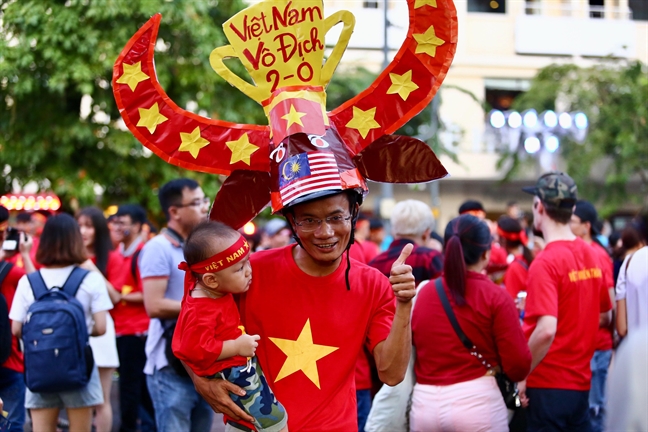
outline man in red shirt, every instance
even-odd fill
[[[591,362],[592,376],[592,383],[589,398],[590,416],[593,432],[601,432],[605,423],[605,385],[612,356],[613,340],[613,325],[599,327],[597,339],[597,347]],[[595,228],[598,217],[596,209],[589,201],[579,200],[574,207],[574,212],[571,218],[570,226],[573,233],[591,246],[597,257],[603,273],[602,283],[609,293],[611,299],[614,299],[613,263],[610,256],[605,249],[593,239],[598,234]]]
[[[534,195],[533,212],[535,229],[541,231],[547,244],[543,252],[538,255],[529,268],[524,329],[532,355],[531,372],[526,381],[519,386],[523,404],[528,404],[528,431],[553,430],[578,430],[589,431],[589,395],[591,376],[590,361],[595,351],[598,327],[610,323],[612,305],[607,291],[602,283],[603,274],[598,260],[591,247],[573,234],[569,225],[573,207],[577,198],[577,188],[573,180],[565,173],[551,172],[540,177],[536,186],[522,189]]]
[[[3,410],[8,412],[7,418],[11,423],[10,432],[22,432],[25,419],[25,389],[23,355],[19,348],[17,338],[11,335],[11,352],[7,360],[0,365],[0,400],[4,401]],[[25,238],[22,232],[19,247],[19,255],[23,261],[24,269],[5,260],[5,258],[13,257],[14,253],[6,255],[6,251],[0,249],[0,291],[0,295],[4,296],[9,311],[10,310],[18,282],[25,273],[25,269],[31,271],[35,270],[30,258],[30,253],[32,246],[31,237]],[[4,241],[8,225],[9,213],[5,207],[0,206],[0,245]]]
[[[291,431],[356,430],[357,426],[354,374],[357,357],[364,345],[374,356],[381,381],[393,386],[403,380],[411,349],[410,312],[415,285],[410,266],[403,264],[413,246],[406,246],[394,264],[389,280],[376,270],[353,260],[349,268],[346,254],[353,231],[353,220],[357,216],[359,193],[355,190],[344,191],[335,190],[309,195],[282,210],[294,232],[298,244],[256,253],[251,256],[253,275],[251,288],[240,298],[240,313],[247,332],[261,335],[257,354],[263,370],[277,398],[286,407]],[[193,376],[198,392],[217,410],[236,420],[252,420],[230,400],[229,392],[242,395],[241,389],[226,381],[205,379]]]

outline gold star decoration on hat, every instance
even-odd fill
[[[414,7],[416,9],[417,9],[426,5],[428,5],[432,7],[437,7],[437,0],[416,0]]]
[[[290,128],[293,124],[297,124],[303,127],[304,126],[301,120],[302,117],[307,115],[307,113],[298,112],[295,108],[293,104],[291,104],[290,109],[288,113],[281,117],[282,119],[287,120],[287,124],[286,129]]]
[[[249,142],[248,132],[245,134],[235,141],[230,141],[226,142],[227,147],[232,151],[230,162],[232,164],[241,161],[250,166],[250,159],[252,154],[259,149],[259,147]]]
[[[398,94],[405,102],[411,93],[420,87],[412,81],[412,70],[410,70],[401,75],[390,73],[389,76],[392,84],[387,91],[387,94]]]
[[[376,107],[364,111],[357,107],[353,105],[353,116],[351,120],[346,124],[346,127],[351,128],[357,129],[362,137],[362,138],[366,138],[367,134],[371,129],[380,128],[380,125],[375,121],[375,117]]]
[[[134,91],[139,83],[149,78],[149,76],[142,72],[141,67],[141,61],[130,65],[123,63],[123,74],[118,78],[116,82],[120,84],[127,84],[132,91]]]
[[[435,33],[434,27],[432,24],[425,33],[417,34],[413,35],[417,43],[417,47],[415,51],[416,54],[425,53],[435,58],[437,47],[443,45],[445,41],[437,37]]]
[[[187,151],[196,159],[201,149],[210,144],[210,142],[202,137],[200,132],[200,127],[196,127],[191,133],[180,133],[181,140],[181,144],[178,151]]]
[[[296,340],[283,339],[277,338],[269,338],[287,357],[278,374],[274,381],[276,382],[300,370],[320,389],[320,384],[319,375],[317,367],[317,361],[340,348],[329,346],[314,344],[309,318]]]
[[[168,120],[167,117],[163,116],[159,111],[158,103],[156,102],[148,109],[142,108],[138,108],[140,118],[137,124],[138,127],[146,127],[151,134],[154,133],[158,125]]]

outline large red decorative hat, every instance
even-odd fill
[[[391,134],[417,114],[431,101],[446,75],[455,53],[457,40],[457,16],[452,0],[408,0],[410,23],[406,39],[392,62],[367,89],[331,112],[325,112],[326,88],[346,48],[356,21],[349,11],[339,11],[328,17],[324,16],[322,0],[266,0],[249,7],[235,15],[222,26],[231,45],[215,48],[209,61],[218,74],[249,97],[261,104],[269,120],[268,126],[238,124],[202,117],[182,109],[169,99],[155,76],[154,51],[161,15],[155,15],[131,38],[116,61],[113,74],[113,89],[120,112],[127,126],[141,143],[167,162],[196,171],[228,175],[215,200],[210,217],[238,229],[271,203],[274,212],[317,194],[350,189],[366,191],[365,179],[394,183],[419,183],[441,178],[448,174],[428,145],[414,138]],[[246,68],[255,84],[251,84],[228,70],[222,59],[236,56]],[[331,28],[341,22],[343,26],[341,34],[329,57],[324,62],[324,36]]]

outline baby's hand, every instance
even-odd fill
[[[238,355],[246,357],[251,357],[255,355],[256,348],[258,347],[258,341],[261,337],[258,335],[252,335],[244,334],[236,339],[238,350]]]

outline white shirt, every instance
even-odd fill
[[[108,295],[106,284],[103,276],[96,272],[91,271],[83,280],[77,292],[75,297],[82,305],[89,334],[91,333],[93,325],[93,320],[92,315],[98,312],[110,310],[113,306]],[[24,323],[26,318],[28,309],[35,301],[34,295],[26,275],[19,280],[16,292],[13,301],[9,317],[12,320]],[[75,266],[68,266],[60,268],[42,268],[40,272],[48,289],[55,287],[62,287]]]
[[[630,256],[626,257],[620,269],[617,281],[616,290],[616,300],[626,299],[628,335],[642,327],[648,326],[648,246],[644,246],[633,254],[631,260]]]

